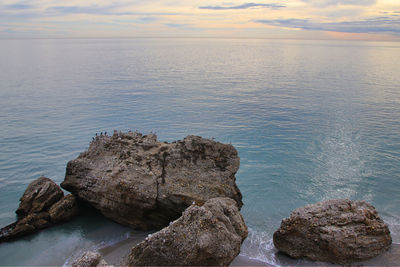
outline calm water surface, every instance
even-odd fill
[[[96,132],[119,130],[138,130],[144,133],[155,132],[162,141],[172,141],[193,134],[216,139],[225,143],[231,143],[238,149],[242,164],[237,175],[237,182],[244,196],[243,214],[251,232],[242,247],[242,255],[277,264],[271,239],[281,220],[297,207],[323,200],[335,198],[363,199],[373,204],[390,227],[394,243],[400,242],[400,43],[367,42],[211,39],[72,39],[68,40],[0,40],[0,226],[14,222],[19,199],[28,184],[42,174],[60,183],[64,177],[66,163],[85,149]],[[14,242],[0,244],[0,265],[61,265],[82,249],[94,249],[111,244],[136,233],[93,214]]]

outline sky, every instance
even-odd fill
[[[263,0],[235,1],[223,0],[219,1],[199,0],[87,0],[0,0],[0,38],[49,38],[144,37],[214,37],[237,38],[279,38],[302,39],[334,39],[357,40],[400,41],[400,0],[294,0],[272,1]]]

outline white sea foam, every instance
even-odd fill
[[[388,214],[382,213],[384,214],[380,214],[380,215],[384,221],[384,222],[388,224],[390,232],[391,232],[392,242],[395,244],[400,244],[400,216],[392,214]]]
[[[279,265],[275,257],[276,250],[273,244],[273,240],[271,234],[266,232],[253,230],[252,228],[248,228],[249,232],[248,236],[242,245],[241,250],[241,255],[248,257],[248,258],[258,260],[274,266],[278,266]]]

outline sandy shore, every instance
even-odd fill
[[[135,233],[134,236],[110,246],[105,247],[99,250],[99,251],[107,262],[112,265],[119,266],[123,265],[132,247],[142,241],[150,233]],[[368,261],[355,263],[354,266],[398,266],[400,262],[400,244],[392,244],[391,249],[387,252]],[[292,259],[280,253],[275,254],[276,265],[285,266],[338,266],[324,262],[314,262],[303,260],[298,260]],[[230,266],[274,266],[261,261],[255,260],[239,254],[231,264]]]
[[[122,266],[126,262],[127,256],[133,246],[141,242],[149,233],[140,233],[135,235],[135,237],[131,237],[127,239],[117,243],[110,246],[105,247],[99,250],[105,260],[109,264],[117,266]],[[231,264],[231,266],[271,266],[264,262],[251,259],[241,255],[239,255]]]
[[[112,245],[103,248],[99,250],[106,262],[109,264],[117,266],[122,266],[126,260],[127,257],[132,247],[144,240],[149,233],[145,232],[138,232],[133,235],[127,239],[124,240]]]

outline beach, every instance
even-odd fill
[[[247,257],[243,255],[238,255],[230,265],[231,266],[337,266],[337,265],[324,262],[315,262],[304,260],[297,260],[276,252],[275,259],[275,265],[271,265],[265,262]],[[136,237],[127,239],[110,246],[105,247],[99,250],[106,262],[112,265],[119,266],[123,265],[126,259],[125,257],[128,255],[132,247],[142,241],[147,236],[147,232]],[[389,251],[371,260],[356,263],[353,265],[372,266],[396,266],[400,259],[400,245],[396,244],[393,244]]]

